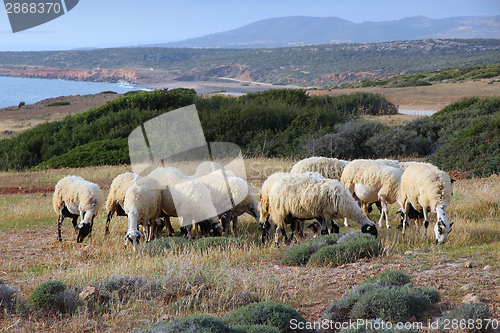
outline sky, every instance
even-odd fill
[[[63,50],[84,48],[130,46],[177,41],[234,29],[266,18],[293,16],[338,17],[356,23],[367,21],[379,22],[396,20],[419,15],[437,19],[456,16],[483,15],[487,16],[500,15],[500,0],[317,0],[313,1],[295,0],[253,0],[249,1],[235,0],[97,0],[79,0],[78,4],[69,12],[51,21],[25,31],[13,33],[5,10],[0,11],[0,51]],[[19,2],[24,0],[11,0]]]

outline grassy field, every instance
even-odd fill
[[[426,236],[412,228],[405,237],[395,227],[399,222],[395,215],[396,205],[391,205],[392,229],[378,229],[384,252],[379,257],[337,267],[306,267],[285,266],[280,263],[280,255],[287,246],[260,245],[257,224],[250,216],[243,216],[240,229],[242,245],[232,246],[224,250],[212,249],[202,252],[190,246],[169,250],[153,256],[123,248],[127,223],[125,218],[119,217],[111,220],[110,235],[104,236],[105,208],[101,209],[95,222],[92,240],[77,245],[69,219],[63,223],[62,242],[56,241],[57,217],[52,208],[52,193],[47,190],[65,175],[74,174],[99,183],[107,196],[111,180],[120,173],[129,170],[129,166],[68,169],[27,172],[0,172],[1,188],[36,188],[38,193],[10,192],[0,195],[0,239],[0,279],[20,290],[18,300],[23,305],[33,291],[40,283],[50,280],[61,280],[69,286],[81,289],[91,285],[123,279],[130,281],[140,280],[140,286],[145,287],[158,280],[165,290],[147,295],[133,293],[110,304],[106,311],[79,310],[73,315],[43,315],[28,311],[21,306],[16,313],[0,316],[0,332],[128,332],[160,320],[167,320],[194,313],[208,313],[219,316],[234,310],[243,294],[262,301],[271,300],[286,304],[296,309],[308,320],[317,320],[323,315],[328,305],[367,278],[387,269],[398,269],[410,275],[417,284],[436,288],[441,294],[442,301],[428,314],[429,319],[460,304],[465,295],[475,291],[489,306],[494,318],[500,318],[500,189],[500,176],[478,179],[459,180],[453,184],[453,198],[448,211],[449,219],[455,223],[447,243],[440,247],[434,245],[432,231]],[[289,170],[294,161],[281,159],[249,159],[245,161],[249,183],[258,195],[264,180],[273,172]],[[174,218],[174,228],[179,231],[178,223]],[[371,215],[373,219],[378,219],[378,212]]]

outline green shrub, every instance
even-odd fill
[[[154,324],[138,330],[137,332],[144,333],[190,333],[194,332],[201,333],[231,333],[231,329],[221,320],[213,316],[201,314],[203,315],[196,315],[179,318],[169,321],[161,321]]]
[[[72,103],[65,101],[60,101],[58,102],[54,102],[47,105],[49,107],[58,106],[62,106],[69,105]]]
[[[293,265],[305,265],[313,254],[319,249],[324,246],[331,245],[335,244],[339,238],[339,234],[329,234],[310,239],[299,244],[291,246],[285,249],[282,255],[281,260],[282,264]]]
[[[431,153],[431,143],[429,139],[419,136],[416,131],[410,131],[400,127],[386,127],[384,130],[369,138],[366,142],[366,146],[370,148],[375,156],[381,158],[399,156],[425,156]]]
[[[319,250],[312,255],[308,262],[308,265],[317,266],[322,266],[326,265],[331,266],[338,266],[347,263],[354,262],[362,258],[377,256],[380,252],[382,248],[381,241],[370,235],[362,235],[360,238],[342,243],[324,247]]]
[[[188,239],[181,237],[163,237],[152,240],[154,241],[143,244],[142,251],[148,254],[153,255],[162,254],[165,250],[176,249],[181,249],[189,243]]]
[[[421,318],[423,312],[429,310],[432,305],[440,300],[439,293],[434,289],[427,287],[422,287],[413,285],[409,276],[399,271],[388,270],[366,280],[351,292],[333,303],[322,318],[334,321],[344,321],[348,319],[380,319],[385,322],[407,322],[413,315],[416,319]]]
[[[75,292],[69,291],[64,283],[60,281],[48,281],[39,285],[30,296],[28,300],[28,306],[33,309],[37,310],[56,311],[64,313],[70,313],[76,310],[77,306],[77,296]]]
[[[362,284],[374,284],[384,286],[403,286],[411,283],[411,279],[409,275],[397,270],[386,270],[364,281]]]
[[[297,311],[285,305],[274,302],[262,302],[258,303],[253,303],[242,307],[230,313],[223,318],[224,322],[231,326],[242,325],[266,325],[278,328],[280,333],[291,333],[290,323],[293,320],[299,323],[305,323],[306,321]],[[308,331],[302,330],[301,332],[306,332]]]
[[[487,331],[486,324],[486,319],[490,318],[490,314],[487,304],[481,303],[463,304],[452,310],[446,313],[441,319],[439,325],[441,329],[454,329],[459,328],[461,323],[466,325],[466,327],[471,332],[482,332]],[[481,328],[476,325],[472,325],[472,328],[468,327],[467,326],[470,320],[475,323],[481,322],[483,324]]]
[[[38,167],[42,169],[49,168],[53,168],[55,169],[67,167],[71,168],[92,166],[99,165],[113,165],[130,164],[127,139],[116,139],[114,140],[105,140],[92,142],[79,146],[78,146],[67,153],[50,158],[50,159],[39,164]]]
[[[3,309],[12,310],[15,306],[17,302],[17,298],[18,290],[11,286],[6,284],[1,280],[0,281],[0,313],[3,313]]]
[[[192,244],[193,247],[202,251],[206,250],[210,248],[215,248],[226,249],[241,246],[243,243],[242,239],[238,238],[218,237],[206,237],[195,240]]]
[[[148,283],[148,282],[137,276],[114,276],[110,279],[100,281],[94,284],[96,288],[110,294],[110,295],[112,301],[125,302],[130,299],[138,297],[139,291],[144,286]]]
[[[403,322],[408,321],[409,313],[407,298],[396,289],[388,288],[373,288],[362,295],[352,308],[349,315],[350,318],[355,318],[372,319],[379,318],[384,321],[397,322]]]
[[[279,329],[275,327],[267,325],[237,325],[233,327],[231,327],[231,333],[280,333]]]
[[[341,329],[339,333],[418,333],[421,332],[417,329],[407,328],[403,328],[395,327],[394,325],[390,325],[379,319],[375,320],[367,320],[354,327],[350,327]]]

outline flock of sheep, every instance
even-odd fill
[[[276,173],[268,177],[263,184],[259,202],[248,183],[217,163],[204,162],[199,165],[194,175],[190,176],[175,168],[169,167],[159,167],[145,177],[129,172],[117,176],[112,182],[106,204],[107,214],[105,233],[109,233],[109,224],[114,214],[128,217],[128,228],[125,245],[130,242],[135,250],[142,236],[147,242],[159,236],[165,226],[167,235],[174,234],[169,217],[178,217],[182,231],[188,239],[208,235],[213,236],[228,235],[231,220],[234,237],[238,236],[237,218],[246,212],[256,219],[262,232],[262,242],[275,232],[275,244],[279,245],[280,233],[288,243],[295,234],[296,239],[303,237],[303,225],[305,220],[315,220],[310,225],[315,235],[339,231],[339,226],[332,219],[344,217],[344,224],[348,227],[348,220],[356,221],[362,232],[377,236],[377,225],[368,217],[371,203],[377,203],[381,212],[378,227],[383,228],[383,220],[389,228],[388,205],[398,202],[403,217],[401,226],[404,233],[410,219],[422,220],[427,234],[430,211],[436,213],[437,221],[434,227],[436,245],[444,242],[453,225],[446,216],[446,209],[452,196],[451,179],[447,174],[431,164],[416,162],[400,162],[392,160],[362,160],[346,161],[333,158],[313,157],[297,162],[289,173]],[[94,217],[104,202],[102,192],[97,185],[76,176],[68,176],[57,182],[53,199],[54,210],[58,215],[58,240],[61,240],[61,223],[65,217],[71,217],[77,236],[77,242],[82,242],[86,236],[91,236]],[[287,238],[285,228],[289,223],[293,233]],[[138,230],[141,223],[143,232]],[[77,224],[78,216],[82,221]]]

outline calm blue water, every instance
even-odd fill
[[[117,83],[107,83],[95,82],[73,81],[41,79],[23,78],[0,77],[0,108],[12,106],[17,106],[22,100],[27,104],[32,104],[48,98],[52,98],[61,96],[78,95],[95,94],[104,91],[113,91],[119,93],[124,93],[133,90],[138,90],[136,86]]]

